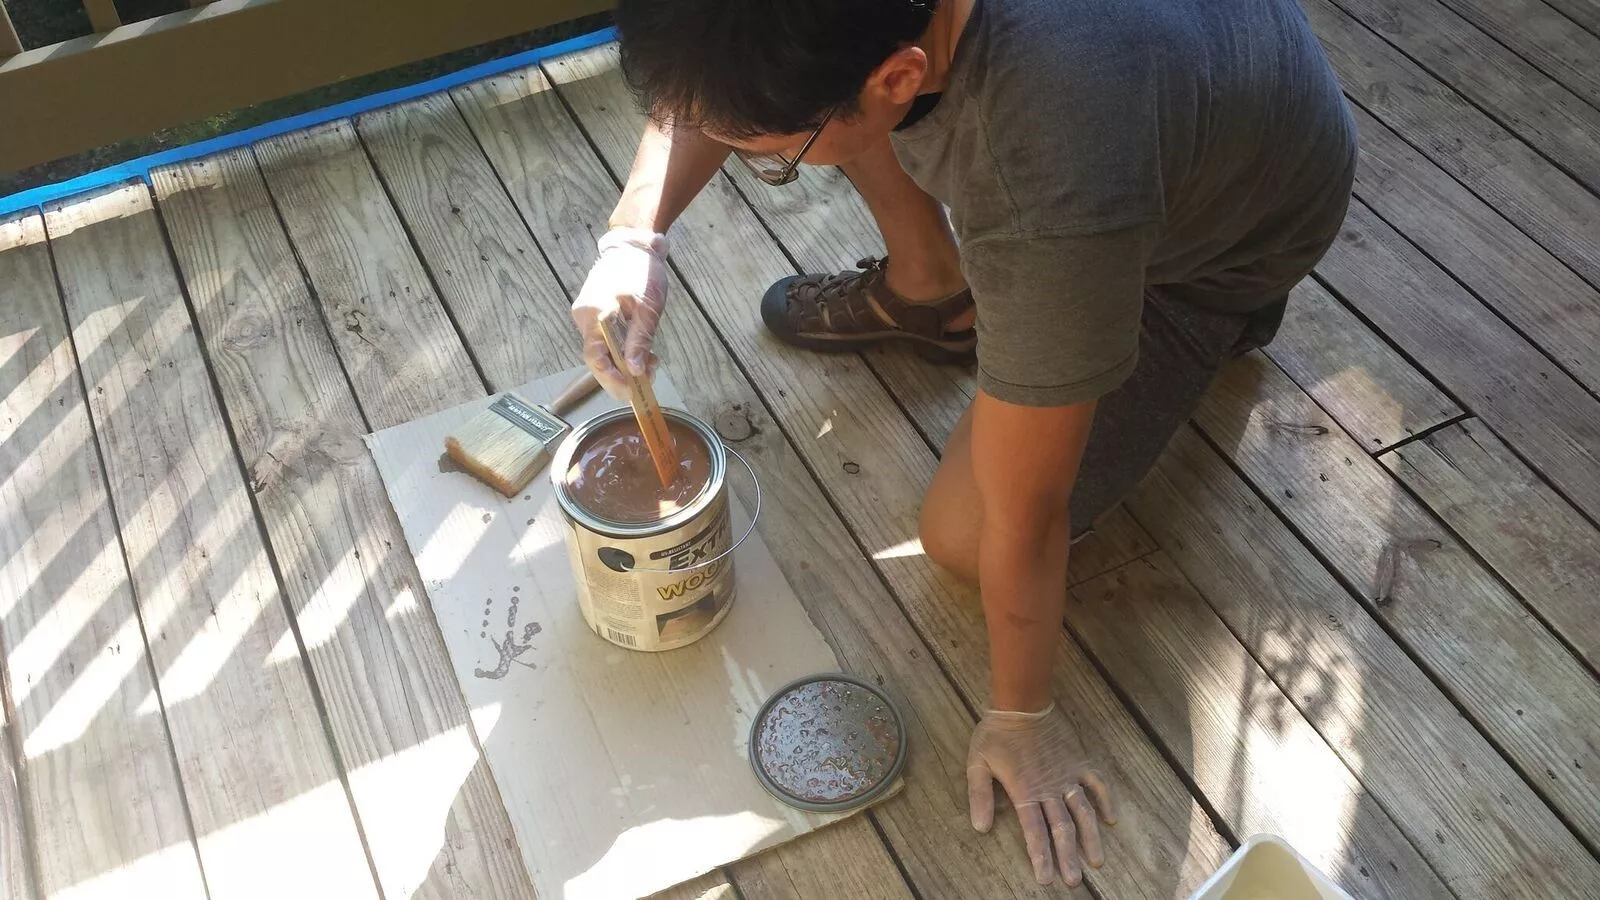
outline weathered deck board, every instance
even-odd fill
[[[698,301],[773,410],[916,624],[972,705],[980,707],[987,692],[987,653],[975,592],[959,587],[918,552],[903,550],[916,534],[917,508],[935,467],[935,457],[859,357],[810,354],[784,347],[765,335],[754,300],[787,265],[765,240],[764,231],[727,182],[715,180],[674,227],[674,259]],[[1097,889],[1108,894],[1181,891],[1193,876],[1196,862],[1225,851],[1214,832],[1194,831],[1193,801],[1103,685],[1064,640],[1067,663],[1055,684],[1065,707],[1081,717],[1081,730],[1093,754],[1120,767],[1114,778],[1124,789],[1125,808],[1134,809],[1109,836],[1107,855],[1122,862],[1090,875]],[[615,175],[628,169],[642,123],[615,69],[615,48],[601,48],[551,62],[547,69]],[[1017,877],[1018,851],[1010,848],[1009,876]],[[906,861],[920,889],[922,883],[910,860]],[[1016,840],[1008,818],[1005,831]]]
[[[1179,573],[1164,553],[1156,552],[1073,589],[1067,609],[1068,624],[1129,696],[1177,759],[1192,760],[1191,775],[1236,835],[1271,832],[1285,839],[1353,895],[1372,900],[1451,896],[1449,890],[1352,773]]]
[[[0,570],[6,669],[18,743],[29,789],[22,798],[36,850],[40,894],[50,896],[88,882],[118,893],[166,892],[175,898],[201,898],[206,894],[172,764],[172,748],[159,711],[140,708],[152,695],[154,679],[96,449],[75,356],[63,315],[41,216],[31,215],[0,226],[0,386]]]
[[[1411,652],[1522,771],[1539,774],[1534,785],[1591,842],[1600,836],[1600,683],[1468,550],[1277,367],[1253,354],[1226,369],[1195,416],[1198,425],[1305,540],[1318,548],[1330,567]]]
[[[1306,547],[1195,432],[1185,428],[1131,501],[1133,512],[1272,678],[1345,762],[1457,895],[1463,898],[1584,896],[1600,878],[1600,864]]]
[[[1594,191],[1600,188],[1600,109],[1590,105],[1437,0],[1332,0],[1455,90],[1473,102]]]
[[[345,793],[251,505],[146,188],[136,184],[50,206],[46,220],[107,474],[160,692],[144,700],[149,715],[166,714],[210,896],[217,898],[315,895],[330,892],[350,898],[377,896]]]
[[[651,896],[650,900],[739,900],[739,895],[719,872],[710,874]]]
[[[1600,36],[1600,0],[1548,0],[1551,6],[1556,8],[1590,33]]]
[[[415,238],[419,255],[437,285],[443,303],[492,390],[502,390],[578,364],[580,347],[566,314],[568,298],[448,94],[439,94],[372,112],[357,118],[356,126],[408,232]]]
[[[1582,29],[1544,0],[1442,0],[1446,5],[1527,60],[1541,71],[1595,106],[1600,106],[1600,71],[1594,64],[1600,57],[1600,37]]]
[[[152,172],[155,188],[229,417],[319,685],[384,896],[426,898],[534,898],[496,788],[484,764],[428,602],[372,460],[361,442],[366,426],[249,149]]]
[[[154,734],[157,765],[171,754],[159,722],[148,720],[133,735],[122,732],[135,721],[133,710],[151,683],[142,641],[135,635],[128,652],[135,669],[128,690],[113,690],[101,708],[70,708],[71,675],[112,651],[96,644],[80,649],[74,635],[83,628],[97,638],[134,612],[98,466],[40,217],[31,213],[0,223],[0,282],[6,294],[0,305],[0,626],[6,673],[0,695],[0,898],[33,898],[32,868],[49,891],[112,872],[148,852],[161,853],[160,832],[140,842],[98,839],[71,798],[69,772],[93,772],[126,790],[136,788],[149,758],[136,739]],[[182,850],[189,840],[176,796],[148,796],[108,815],[124,814],[129,826],[162,828]],[[181,864],[171,872],[178,896],[203,896],[191,850],[186,882]],[[59,740],[73,724],[38,730],[45,721],[59,721],[74,712],[81,742]],[[37,782],[24,796],[19,774],[25,771]],[[30,866],[29,843],[40,849]],[[52,720],[51,713],[62,704],[70,706]],[[168,768],[166,788],[176,789]]]
[[[343,120],[262,142],[255,149],[270,190],[282,211],[284,222],[327,320],[337,349],[372,428],[380,429],[482,396],[484,387],[430,280],[348,121]]]
[[[1591,515],[1600,513],[1600,403],[1406,240],[1359,202],[1354,202],[1339,239],[1316,270],[1332,288],[1413,357],[1420,366],[1517,449],[1543,474]]]
[[[575,333],[566,312],[566,295],[449,95],[438,95],[363,116],[356,124],[408,230],[417,237],[422,259],[436,277],[444,300],[492,390],[501,390],[579,364]],[[870,854],[869,847],[881,844],[866,821],[852,821],[821,831],[806,845],[821,844],[842,861],[833,871],[861,882],[896,886],[904,893],[903,883],[886,853]],[[840,884],[814,896],[843,895],[852,889]],[[777,849],[777,856],[787,858],[793,851],[787,844]],[[464,206],[455,198],[471,198]]]
[[[1354,191],[1361,201],[1430,256],[1593,391],[1600,390],[1600,293],[1478,197],[1366,112],[1355,109],[1362,149]]]
[[[1374,453],[1462,414],[1456,403],[1410,364],[1312,278],[1306,278],[1293,290],[1280,332],[1264,351],[1358,440],[1366,452]]]
[[[874,811],[922,897],[1036,895],[1029,873],[1018,867],[1019,840],[1001,843],[973,833],[965,817],[964,764],[971,718],[889,593],[883,589],[777,425],[773,415],[735,365],[681,284],[674,278],[672,310],[664,319],[657,347],[680,383],[695,386],[685,397],[693,413],[723,424],[729,435],[750,435],[733,443],[763,474],[763,534],[811,615],[849,670],[880,678],[908,702],[917,727],[904,794]],[[618,191],[537,68],[465,86],[455,95],[494,166],[569,292],[579,288],[593,259],[591,233],[615,203]],[[862,880],[881,892],[893,886],[884,870],[869,860],[865,871],[882,873]],[[748,860],[731,870],[740,885],[761,883]]]
[[[5,741],[3,757],[0,757],[0,900],[33,900],[37,896],[30,873],[27,844],[24,839],[24,831],[32,825],[22,806],[17,770],[11,750],[14,738],[20,743],[20,737],[15,737],[7,710],[0,706],[0,738]]]
[[[1600,669],[1600,618],[1596,618],[1596,598],[1600,596],[1600,532],[1523,464],[1500,439],[1479,421],[1467,420],[1383,455],[1379,459],[1497,571],[1508,584],[1593,666]]]
[[[1600,282],[1600,198],[1543,158],[1536,151],[1327,0],[1302,0],[1302,4],[1349,97],[1381,120],[1593,284]]]

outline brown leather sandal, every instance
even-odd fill
[[[974,358],[977,340],[975,329],[950,331],[947,326],[974,306],[970,291],[966,289],[939,300],[925,303],[910,302],[889,289],[884,276],[887,260],[870,258],[857,262],[859,271],[789,277],[778,281],[763,296],[761,310],[765,324],[778,339],[796,347],[825,352],[857,351],[885,341],[908,341],[922,357],[938,363],[966,362]]]

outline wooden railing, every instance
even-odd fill
[[[121,24],[113,0],[82,0],[97,34],[45,47],[24,50],[0,4],[0,172],[8,172],[115,141],[564,21],[610,7],[610,0],[239,0],[189,0],[195,8],[136,23]]]

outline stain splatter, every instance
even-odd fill
[[[493,517],[492,513],[485,512],[482,517],[482,522],[486,524],[490,523]]]
[[[531,663],[523,661],[518,658],[531,648],[533,638],[543,630],[537,622],[530,622],[524,626],[520,642],[516,640],[514,629],[508,628],[502,641],[489,639],[499,655],[499,660],[495,669],[474,668],[475,677],[498,680],[505,677],[513,663],[525,666],[531,669],[536,667]]]
[[[448,452],[440,454],[437,464],[439,473],[463,473],[467,470],[463,469]]]

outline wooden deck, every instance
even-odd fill
[[[784,349],[764,335],[755,300],[775,277],[843,265],[879,248],[874,226],[846,180],[826,169],[774,190],[730,166],[675,228],[673,301],[661,350],[696,415],[732,421],[767,488],[763,535],[816,623],[851,670],[881,679],[906,702],[914,737],[905,793],[877,810],[680,888],[677,897],[820,898],[1184,897],[1251,833],[1278,832],[1360,898],[1600,897],[1600,43],[1600,1],[1580,0],[1303,0],[1358,112],[1364,155],[1348,224],[1316,276],[1299,286],[1280,340],[1229,369],[1138,494],[1075,554],[1056,691],[1121,798],[1106,865],[1079,892],[1033,886],[1014,821],[980,837],[966,824],[965,741],[986,690],[986,648],[976,596],[939,573],[914,544],[918,505],[946,437],[973,393],[973,374],[894,352],[828,357]],[[566,312],[627,169],[641,122],[605,48],[189,164],[0,223],[0,643],[4,650],[7,778],[0,778],[0,897],[528,898],[534,895],[414,567],[360,435],[579,363]]]

